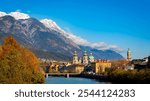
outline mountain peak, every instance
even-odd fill
[[[8,15],[12,16],[17,20],[22,19],[26,19],[30,18],[30,16],[24,13],[21,13],[17,11],[16,12],[12,12]]]
[[[0,17],[1,17],[8,15],[4,12],[0,12]]]
[[[61,29],[55,22],[50,19],[43,19],[39,21],[44,24],[47,28],[55,30],[61,30]]]
[[[31,17],[27,14],[23,13],[22,13],[18,11],[9,13],[1,12],[0,13],[0,17],[7,16],[7,15],[10,16],[14,17],[16,20],[23,19],[27,19]]]

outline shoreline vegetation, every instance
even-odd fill
[[[112,69],[108,70],[105,74],[104,72],[104,75],[93,75],[81,74],[81,77],[84,77],[99,80],[97,81],[103,80],[101,81],[111,82],[113,84],[150,84],[150,70],[149,68],[145,68],[145,69],[138,70],[134,69],[136,70],[132,70],[116,69]]]
[[[107,73],[108,77],[108,80],[113,83],[118,84],[150,84],[150,69],[148,68],[143,69],[137,70],[138,69],[132,70],[125,70],[121,69],[111,70],[107,72],[108,74]]]
[[[3,84],[32,84],[43,83],[45,82],[44,73],[40,68],[39,66],[39,62],[37,58],[32,52],[25,48],[20,45],[12,36],[9,36],[5,38],[3,43],[0,47],[0,83]]]

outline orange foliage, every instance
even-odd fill
[[[29,67],[34,67],[35,69],[35,70],[39,71],[40,70],[39,67],[39,62],[35,55],[33,53],[26,49],[22,49],[21,51],[23,55],[22,60],[25,61],[23,62],[28,64],[26,64],[28,68]]]
[[[21,54],[22,58],[21,56],[23,63],[26,63],[27,67],[33,67],[37,70],[39,70],[39,64],[38,60],[34,54],[27,49],[20,46],[14,38],[10,36],[9,36],[4,39],[4,43],[2,47],[3,53],[2,52],[3,55],[9,52],[11,51],[9,50],[14,50],[14,49],[18,50]]]
[[[0,82],[9,83],[43,83],[44,81],[44,74],[43,76],[42,72],[39,67],[39,62],[37,58],[32,52],[25,48],[24,48],[18,44],[16,40],[13,37],[9,36],[4,39],[4,43],[3,44],[0,48]]]

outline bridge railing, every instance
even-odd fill
[[[66,76],[68,78],[70,76],[80,75],[80,73],[45,73],[45,77],[48,78],[48,76]]]

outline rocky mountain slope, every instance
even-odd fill
[[[27,47],[32,50],[35,54],[41,58],[47,58],[57,60],[69,60],[71,59],[74,52],[75,51],[76,51],[81,55],[84,50],[89,51],[87,52],[92,52],[93,54],[96,58],[105,59],[123,59],[123,57],[119,54],[118,53],[111,50],[106,50],[104,51],[96,49],[90,48],[92,47],[81,46],[77,44],[72,40],[68,37],[72,37],[74,36],[70,34],[61,29],[56,23],[51,20],[45,19],[40,21],[34,18],[30,18],[30,17],[24,15],[24,18],[22,19],[19,18],[20,16],[16,18],[16,14],[9,15],[3,14],[3,16],[0,16],[0,43],[2,43],[3,36],[4,37],[10,35],[14,36],[17,40],[20,43],[25,47]]]

